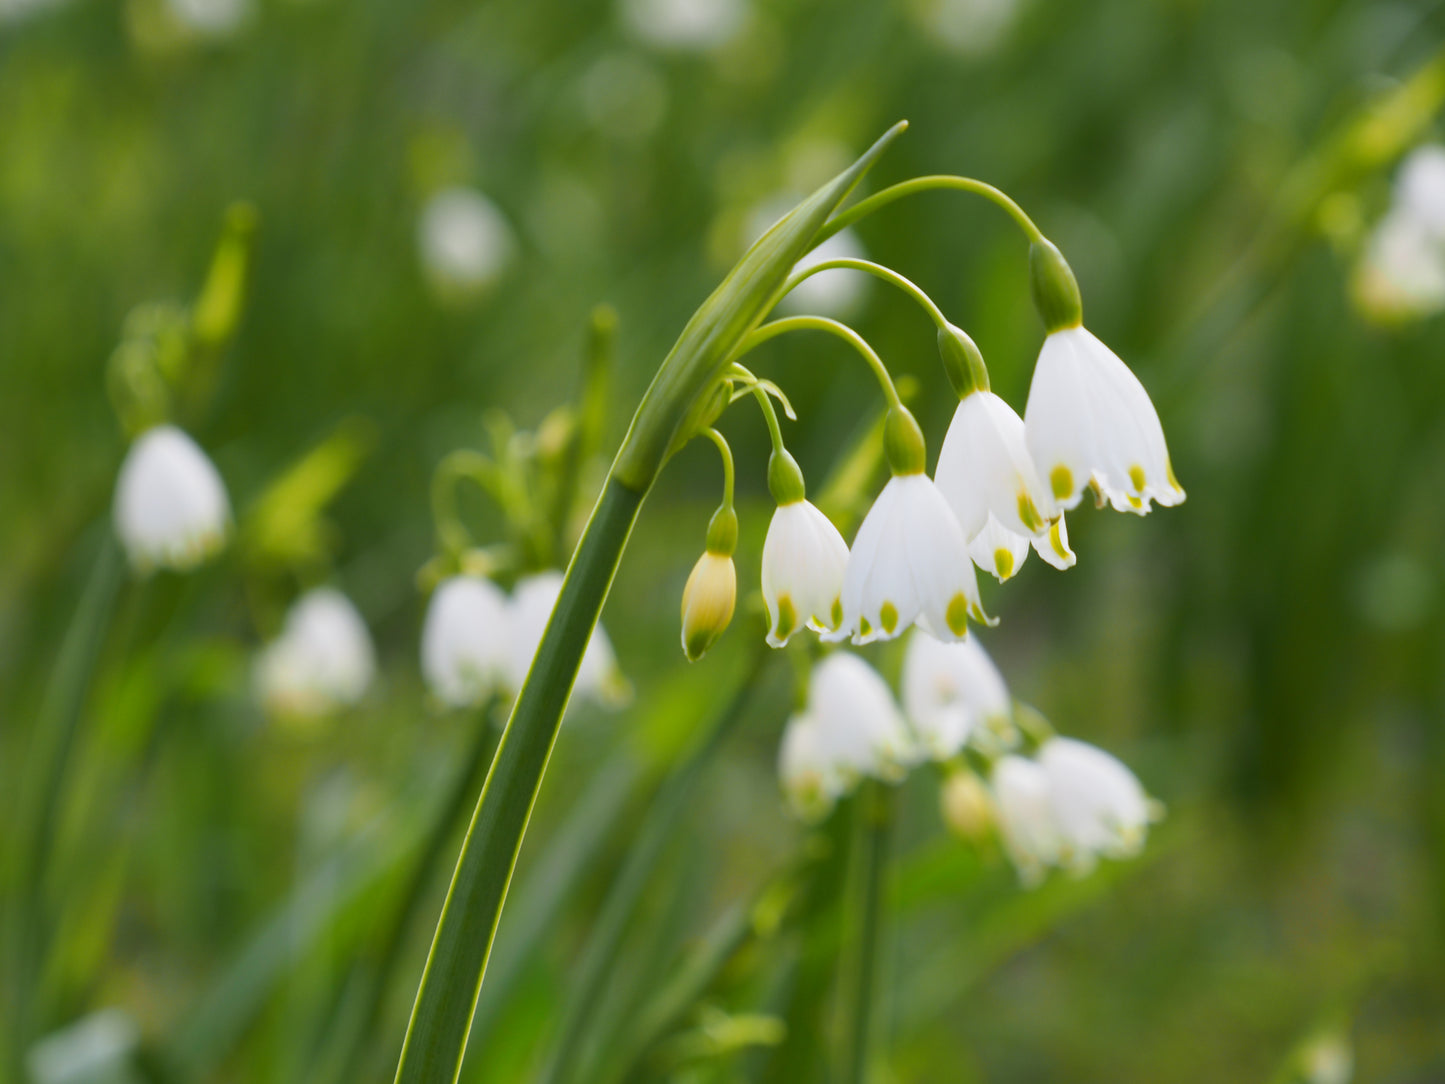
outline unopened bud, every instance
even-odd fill
[[[690,662],[699,660],[727,628],[733,615],[736,602],[736,574],[731,556],[709,550],[696,563],[684,588],[681,610],[681,641],[684,652]]]
[[[973,771],[965,768],[954,772],[944,782],[941,794],[941,809],[943,820],[950,831],[964,841],[977,845],[983,843],[993,831],[996,823],[996,815],[992,798],[987,788]]]
[[[950,323],[938,331],[937,337],[939,350],[950,382],[961,400],[976,391],[986,391],[990,388],[988,373],[980,350],[971,338],[961,329]]]
[[[1048,333],[1080,326],[1082,322],[1082,303],[1079,288],[1073,272],[1057,247],[1047,240],[1041,239],[1032,244],[1030,250],[1030,276],[1033,298]]]

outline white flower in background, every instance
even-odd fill
[[[263,705],[275,715],[305,719],[318,718],[359,702],[370,685],[375,671],[375,658],[371,638],[364,621],[347,597],[333,588],[317,588],[300,597],[288,613],[280,636],[264,648],[256,664],[256,688]]]
[[[1394,207],[1376,226],[1367,241],[1354,277],[1355,296],[1367,315],[1385,321],[1427,316],[1445,309],[1445,242],[1435,238],[1415,215]]]
[[[512,647],[511,680],[514,691],[520,690],[542,638],[563,584],[563,575],[560,571],[550,570],[521,579],[514,587],[510,601]],[[620,671],[609,640],[600,622],[594,629],[584,653],[573,689],[573,696],[610,706],[626,701],[630,691],[627,681]]]
[[[833,268],[813,274],[796,286],[778,306],[783,311],[812,313],[844,319],[857,312],[870,286],[870,277],[857,271],[844,268]],[[830,260],[845,258],[866,259],[866,251],[851,230],[845,229],[829,238],[798,260],[793,271],[800,272]]]
[[[699,52],[716,48],[729,42],[742,27],[748,12],[746,0],[621,0],[620,11],[627,30],[637,39],[658,49]]]
[[[770,621],[767,643],[780,648],[804,625],[820,633],[835,630],[843,620],[841,594],[849,553],[847,544],[831,521],[807,499],[779,505],[773,514],[763,548],[761,568],[761,587]]]
[[[902,780],[909,765],[917,761],[919,753],[892,693],[884,679],[858,656],[841,650],[825,657],[812,670],[804,715],[817,727],[818,754],[825,769],[824,779],[839,779],[839,794],[865,776],[890,781]]]
[[[846,789],[847,783],[838,766],[828,755],[818,723],[811,715],[799,714],[790,718],[784,730],[779,752],[779,774],[782,787],[791,807],[800,818],[809,821],[819,820],[831,810],[837,799]]]
[[[1061,858],[1078,870],[1088,870],[1098,855],[1119,858],[1133,856],[1142,848],[1151,816],[1151,804],[1137,778],[1121,761],[1095,746],[1069,738],[1053,737],[1044,742],[1036,757],[1048,780],[1048,791],[1057,827],[1065,845]]]
[[[1299,1052],[1298,1061],[1304,1084],[1348,1084],[1354,1077],[1354,1053],[1347,1036],[1337,1033],[1328,1033],[1314,1038]]]
[[[446,580],[436,588],[428,607],[421,638],[422,672],[432,693],[447,706],[459,708],[480,705],[508,682],[512,666],[512,642],[508,602],[504,593],[490,581],[480,576],[460,575]]]
[[[122,1009],[112,1008],[91,1013],[62,1029],[51,1033],[34,1044],[25,1056],[29,1080],[34,1084],[101,1084],[131,1080],[131,1060],[140,1044],[141,1032],[135,1020]]]
[[[1058,864],[1064,845],[1056,818],[1050,792],[1050,779],[1043,767],[1034,761],[1021,756],[1010,754],[999,759],[992,768],[990,782],[1003,843],[1024,884],[1032,887],[1041,881],[1047,867]]]
[[[188,435],[172,425],[160,425],[144,432],[133,443],[118,474],[113,511],[115,528],[133,566],[142,572],[157,567],[179,570],[191,569],[223,546],[230,527],[230,507],[223,481],[212,462]]]
[[[1183,502],[1185,495],[1174,476],[1161,424],[1148,394],[1132,371],[1104,344],[1081,325],[1050,332],[1046,337],[1034,372],[1025,413],[1026,442],[1038,471],[1062,509],[1075,508],[1091,480],[1116,510],[1147,514],[1153,500],[1166,507]]]
[[[693,568],[684,588],[681,607],[681,641],[685,656],[690,662],[700,659],[727,627],[733,615],[736,602],[736,570],[730,553],[705,551]]]
[[[970,58],[981,57],[997,49],[1016,21],[1023,4],[1020,0],[914,0],[911,6],[931,43],[957,55]]]
[[[1445,147],[1428,143],[1413,150],[1402,163],[1395,182],[1395,203],[1400,211],[1411,218],[1436,242],[1445,242]]]
[[[38,14],[47,10],[61,7],[66,0],[0,0],[0,26],[13,22],[18,22],[25,18]]]
[[[992,746],[1016,740],[1011,719],[1011,697],[1000,672],[974,635],[960,642],[945,643],[919,630],[910,637],[903,664],[902,687],[904,710],[916,736],[931,758],[942,761],[954,756],[971,740]]]
[[[463,186],[440,190],[430,198],[422,212],[418,229],[418,242],[422,266],[437,289],[446,295],[468,295],[484,290],[497,280],[512,260],[516,247],[513,231],[506,218],[491,200],[475,190]]]
[[[250,0],[166,0],[167,6],[175,19],[187,29],[201,37],[212,38],[223,38],[231,35],[241,28],[252,10]]]
[[[1051,539],[1051,529],[1062,521],[1062,514],[1038,473],[1028,449],[1024,423],[1006,402],[988,390],[974,390],[960,401],[941,448],[935,479],[969,541],[970,555],[976,564],[1004,582],[1024,563],[1030,542],[1048,562],[1063,569],[1075,563],[1061,528]],[[1055,540],[1062,540],[1062,554],[1053,549]]]
[[[856,644],[897,637],[915,622],[942,639],[960,640],[966,635],[968,618],[986,622],[964,533],[943,496],[926,474],[893,475],[868,513],[854,541],[845,573],[842,595],[843,625],[823,638],[835,642],[851,635]]]

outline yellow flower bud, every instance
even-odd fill
[[[941,809],[943,818],[950,831],[960,838],[975,845],[984,842],[993,830],[996,819],[993,802],[987,788],[972,770],[962,769],[949,775],[944,783],[941,794]]]
[[[698,661],[728,626],[735,608],[736,598],[736,574],[731,555],[706,551],[695,565],[684,588],[681,611],[682,622],[681,643],[688,661]]]

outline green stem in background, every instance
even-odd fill
[[[11,1032],[9,1044],[15,1079],[20,1079],[19,1062],[33,1037],[40,962],[44,959],[48,935],[43,914],[46,875],[70,758],[80,729],[86,703],[125,572],[119,546],[107,525],[86,586],[61,645],[31,737],[23,777],[25,781],[10,886],[16,901],[10,925]]]
[[[746,715],[752,688],[768,662],[768,650],[760,640],[746,675],[732,699],[691,755],[674,770],[658,791],[627,852],[627,857],[612,882],[568,987],[562,1018],[550,1058],[538,1078],[539,1084],[562,1084],[573,1076],[604,981],[612,971],[619,954],[627,924],[669,841],[679,829],[684,809],[695,792],[699,780],[722,744]]]
[[[870,366],[891,406],[902,408],[902,403],[892,378],[882,360],[868,343],[855,330],[840,322],[826,317],[810,315],[784,317],[761,325],[741,340],[733,356],[735,361],[778,335],[797,330],[821,330],[836,336],[855,348]]]
[[[431,500],[433,516],[439,538],[446,553],[456,558],[474,545],[474,539],[458,514],[456,485],[463,480],[471,480],[498,503],[504,503],[504,495],[497,476],[497,465],[484,454],[469,449],[462,449],[450,453],[441,460],[433,474],[431,485]]]
[[[975,179],[948,175],[931,175],[911,179],[882,190],[837,214],[820,230],[817,240],[821,242],[894,201],[920,192],[936,190],[959,190],[982,196],[998,205],[1011,217],[1032,243],[1047,240],[1031,219],[1013,199],[996,187]]]
[[[415,1000],[396,1075],[399,1084],[433,1084],[457,1080],[470,1025],[514,866],[577,671],[642,503],[669,455],[702,428],[719,382],[739,342],[759,323],[793,265],[816,243],[816,235],[881,152],[906,125],[896,125],[847,170],[813,194],[759,239],[686,325],[643,398],[565,576],[559,598],[505,730],[462,847]]]
[[[877,981],[878,959],[882,935],[882,897],[892,820],[892,792],[885,784],[869,781],[861,794],[858,822],[861,865],[858,883],[860,912],[857,963],[852,994],[847,1006],[847,1022],[844,1032],[848,1047],[842,1080],[845,1084],[865,1084],[874,1024],[874,994]]]
[[[573,541],[570,533],[574,512],[585,468],[599,453],[606,421],[616,354],[617,312],[611,306],[603,304],[595,307],[590,318],[581,392],[575,422],[563,456],[550,519],[552,529],[553,563],[560,562],[570,550]]]
[[[938,329],[943,329],[948,326],[948,321],[940,309],[925,292],[908,278],[889,268],[871,261],[853,258],[836,258],[817,263],[798,271],[784,284],[783,293],[788,293],[803,281],[823,271],[835,269],[846,269],[862,271],[897,287],[916,301],[925,311]]]

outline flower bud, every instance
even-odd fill
[[[1056,246],[1044,239],[1032,243],[1030,250],[1030,271],[1031,289],[1035,304],[1049,333],[1079,326],[1082,322],[1082,302],[1077,282],[1071,269]]]
[[[884,437],[885,452],[893,475],[905,475],[922,474],[926,469],[926,447],[920,426],[910,411],[900,404],[890,408],[885,424]]]
[[[689,661],[696,661],[702,657],[728,626],[734,612],[736,600],[736,574],[731,555],[714,552],[709,548],[695,564],[684,589],[681,611],[682,622],[681,641],[684,652]]]
[[[990,387],[988,372],[981,353],[974,341],[961,329],[949,323],[937,333],[938,348],[949,380],[959,398],[963,399],[976,391],[987,391]]]
[[[965,768],[949,774],[943,785],[940,796],[941,814],[947,828],[961,840],[976,845],[984,843],[994,830],[997,818],[992,798],[987,788],[973,771]]]

